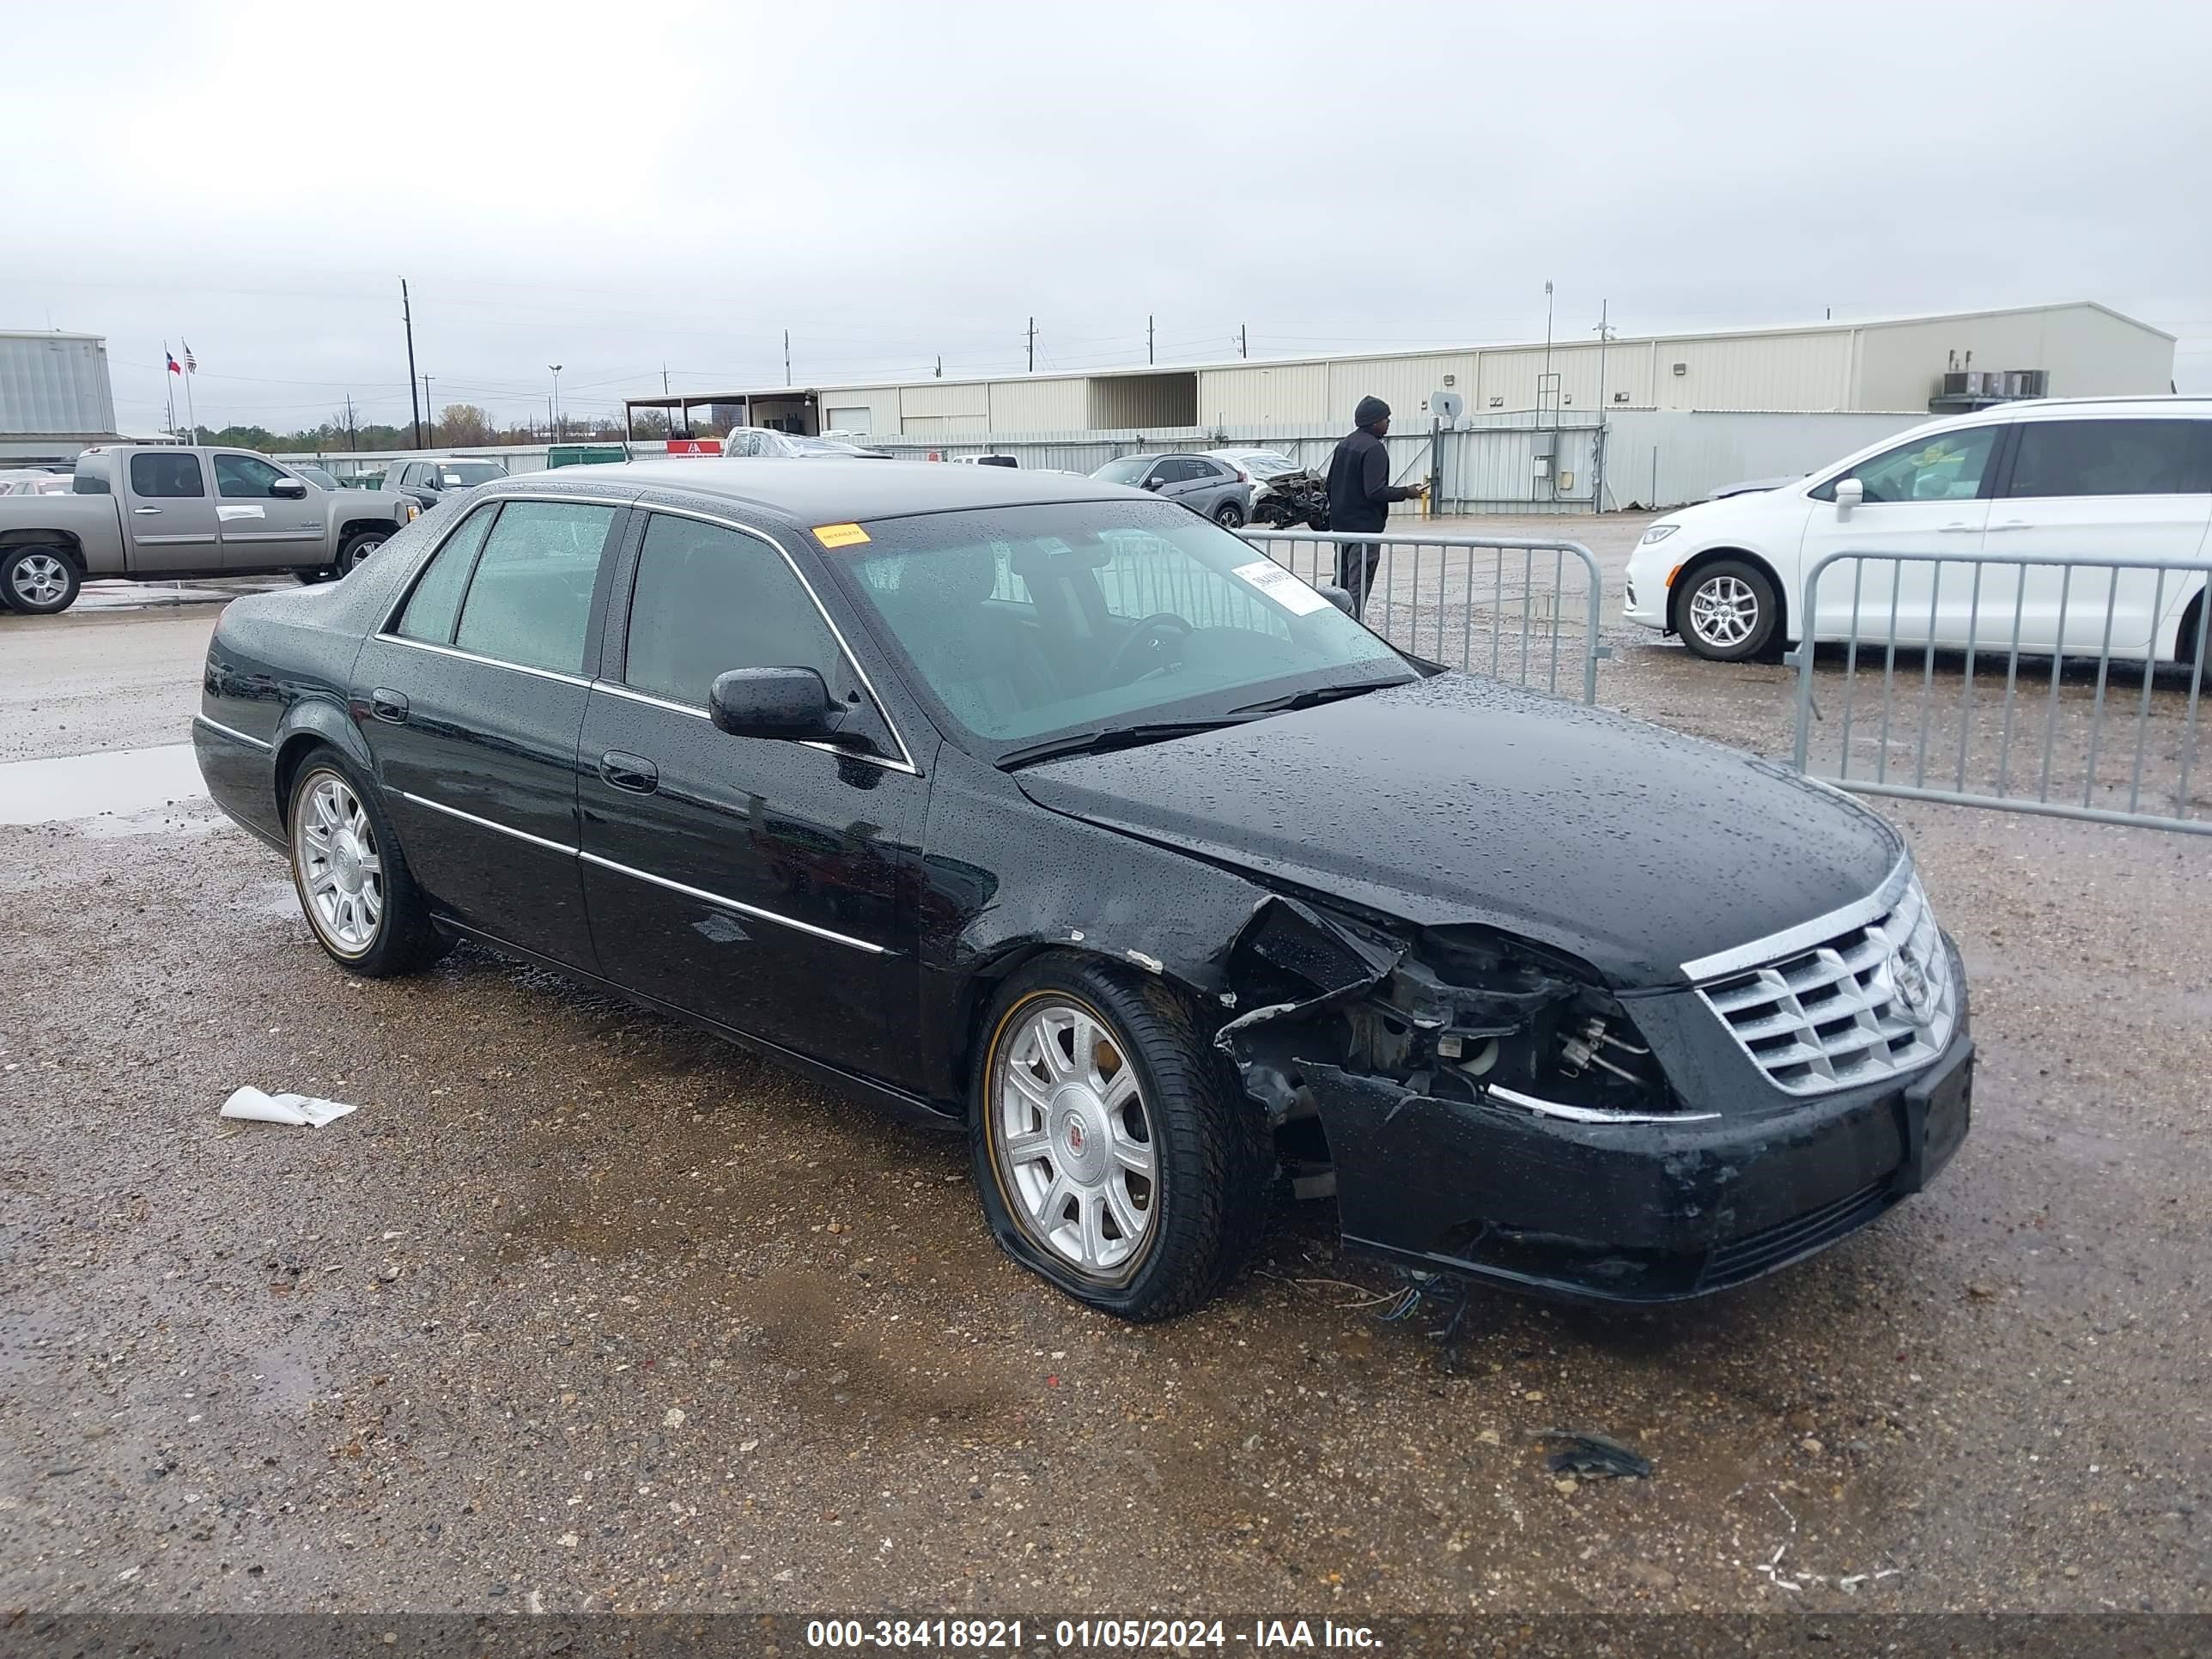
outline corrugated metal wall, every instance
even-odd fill
[[[867,433],[896,434],[900,428],[901,393],[896,386],[838,390],[821,394],[818,403],[822,428],[858,430]]]
[[[1202,419],[1222,426],[1302,428],[1324,416],[1328,398],[1329,368],[1326,363],[1255,364],[1246,367],[1200,370],[1196,403]]]
[[[1705,337],[1659,342],[1654,361],[1656,404],[1662,409],[1744,411],[1847,410],[1850,404],[1851,335],[1849,330],[1736,337]],[[1911,407],[1925,410],[1925,396]],[[1673,372],[1676,362],[1684,365],[1683,374]]]
[[[988,386],[992,431],[1059,431],[1081,427],[1087,416],[1087,382],[1083,376],[995,380]]]
[[[115,415],[105,342],[93,337],[26,332],[0,334],[0,434],[27,437],[51,434],[101,436],[115,434]]]
[[[1632,410],[1615,412],[1609,420],[1604,471],[1604,507],[1609,510],[1633,506],[1665,507],[1700,501],[1729,483],[1807,473],[1929,418],[1924,414],[1820,413],[1816,414]]]

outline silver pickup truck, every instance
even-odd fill
[[[78,457],[70,494],[0,498],[0,609],[39,615],[58,613],[75,603],[83,580],[99,579],[154,580],[289,572],[308,582],[343,575],[422,511],[414,499],[386,491],[328,490],[264,456],[238,449],[165,446],[100,446]]]

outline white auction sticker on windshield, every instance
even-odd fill
[[[1331,602],[1287,569],[1267,558],[1233,568],[1233,574],[1296,615],[1304,615],[1328,607]]]

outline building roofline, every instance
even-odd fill
[[[903,379],[882,377],[815,385],[773,386],[755,390],[735,386],[715,392],[624,398],[625,407],[640,409],[738,401],[751,402],[896,387],[957,386],[1139,377],[1226,369],[1309,366],[1347,361],[1379,362],[1543,349],[1542,340],[1504,340],[1369,351],[1347,351],[1274,357],[1220,359],[1183,363],[1121,366],[1082,370]],[[2004,307],[1862,318],[1616,336],[1608,343],[1614,349],[1666,343],[1765,337],[1778,335],[1887,328],[2079,309],[2090,309],[2172,343],[2179,337],[2091,299]],[[1553,350],[1589,350],[1595,342],[1571,339],[1553,341]]]
[[[104,344],[106,337],[99,334],[55,330],[15,329],[0,328],[0,338],[82,341]]]

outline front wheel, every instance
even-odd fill
[[[431,925],[422,893],[414,882],[395,831],[374,794],[331,749],[320,749],[302,765],[292,787],[288,822],[292,872],[304,915],[321,946],[344,969],[367,977],[391,977],[415,971],[436,960],[447,948]]]
[[[971,1092],[971,1156],[986,1219],[1008,1253],[1078,1301],[1133,1322],[1164,1319],[1190,1310],[1212,1297],[1243,1265],[1265,1226],[1273,1147],[1260,1113],[1224,1076],[1221,1060],[1203,1039],[1192,1006],[1165,982],[1074,957],[1049,957],[1021,969],[1000,993],[987,1019]]]
[[[74,562],[59,548],[35,544],[0,550],[0,595],[8,609],[30,615],[51,615],[64,611],[75,603],[81,590],[81,576]]]
[[[1246,521],[1246,514],[1241,505],[1234,500],[1223,501],[1217,508],[1213,515],[1216,522],[1226,529],[1235,530],[1243,526]]]
[[[1771,580],[1761,569],[1742,560],[1721,560],[1700,568],[1689,580],[1677,604],[1676,626],[1685,643],[1693,653],[1711,661],[1744,661],[1761,655],[1776,638],[1779,609]]]
[[[358,532],[342,544],[336,564],[337,574],[341,577],[349,574],[380,547],[387,538],[387,532],[380,530]]]

